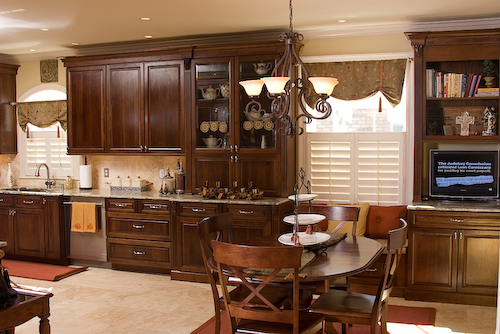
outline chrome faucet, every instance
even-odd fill
[[[38,177],[40,176],[40,168],[43,166],[45,166],[47,170],[47,181],[44,183],[47,185],[47,189],[50,190],[51,188],[51,186],[55,185],[55,182],[50,180],[50,178],[49,167],[44,163],[38,165],[36,170],[35,172],[35,176]]]

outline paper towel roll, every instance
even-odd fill
[[[92,189],[92,178],[91,165],[81,165],[80,168],[80,189]]]

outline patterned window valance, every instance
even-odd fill
[[[405,59],[396,59],[394,60],[366,61],[334,62],[320,63],[309,63],[305,64],[310,76],[329,76],[338,78],[339,82],[331,95],[332,97],[344,100],[356,100],[366,98],[376,94],[379,90],[384,95],[393,106],[398,105],[401,99],[407,60]],[[309,105],[318,99],[318,95],[313,92],[313,96],[307,99]]]
[[[17,103],[18,122],[23,131],[27,133],[27,123],[31,123],[31,124],[41,128],[48,127],[58,122],[60,123],[62,128],[67,131],[67,100],[59,100],[57,101],[49,101],[33,102]]]

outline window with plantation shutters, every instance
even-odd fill
[[[307,134],[306,146],[310,155],[306,159],[306,172],[310,177],[312,193],[318,194],[316,202],[345,204],[346,203],[369,203],[373,205],[393,205],[402,204],[403,198],[403,189],[404,133],[366,134],[313,134]]]
[[[29,125],[29,137],[25,138],[26,152],[26,158],[25,171],[26,175],[34,176],[37,166],[42,163],[45,163],[49,166],[51,177],[59,177],[64,178],[69,175],[73,175],[73,169],[72,158],[66,154],[67,144],[66,132],[61,130],[57,131],[58,123],[52,126],[44,129]]]

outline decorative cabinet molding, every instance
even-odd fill
[[[16,107],[9,104],[12,102],[16,102],[16,76],[19,65],[0,64],[0,154],[17,154],[17,128]]]

